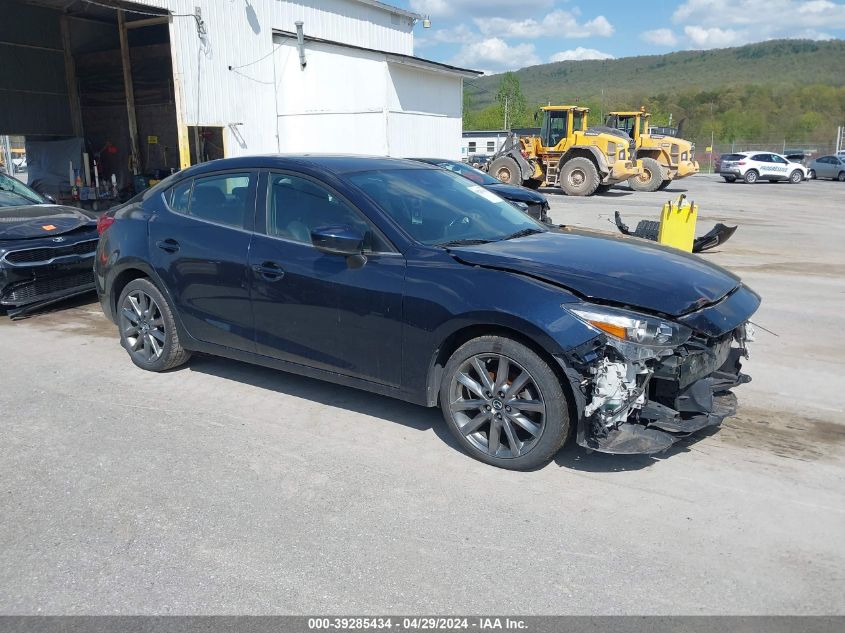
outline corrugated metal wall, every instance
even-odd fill
[[[255,153],[319,151],[419,156],[424,154],[458,158],[460,154],[461,108],[461,79],[457,76],[413,68],[395,68],[380,53],[307,42],[308,66],[301,71],[294,39],[272,34],[274,30],[294,32],[296,20],[303,20],[305,35],[400,54],[413,54],[413,24],[409,18],[352,0],[241,0],[235,3],[204,0],[142,0],[144,4],[169,9],[175,14],[191,14],[200,6],[206,34],[199,34],[193,17],[175,17],[170,27],[175,60],[175,75],[185,125],[223,126],[228,157]]]
[[[0,0],[0,134],[43,135],[71,135],[73,131],[71,121],[65,73],[64,58],[58,12],[34,6]]]

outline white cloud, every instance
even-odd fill
[[[670,29],[666,28],[657,29],[646,31],[640,34],[640,38],[649,43],[659,46],[665,46],[669,47],[677,45],[678,39],[674,32]]]
[[[845,4],[832,2],[828,0],[688,0],[675,10],[671,19],[676,23],[686,24],[708,28],[713,27],[724,29],[734,26],[751,27],[758,31],[775,35],[786,36],[804,29],[829,28],[845,28]]]
[[[412,11],[434,18],[455,15],[470,15],[479,10],[479,0],[411,0],[410,7]],[[516,3],[511,0],[485,0],[483,7],[484,12],[496,15],[521,15],[535,11],[546,10],[554,4],[554,0],[526,0]]]
[[[499,72],[521,68],[542,63],[533,44],[525,43],[511,46],[501,38],[493,37],[463,45],[451,62],[456,65],[474,68],[481,68],[490,69],[485,72]]]
[[[748,35],[746,32],[729,29],[722,29],[717,27],[705,28],[698,26],[685,26],[684,32],[690,43],[696,48],[715,48],[732,46],[745,43]]]
[[[595,60],[614,59],[613,55],[595,49],[580,47],[574,49],[566,50],[553,54],[550,58],[549,62],[557,62],[575,60]]]
[[[573,12],[562,10],[554,10],[539,21],[532,18],[520,20],[515,20],[502,17],[480,18],[475,18],[474,21],[484,35],[502,38],[514,38],[561,37],[565,38],[608,37],[614,33],[614,26],[602,15],[580,24]]]

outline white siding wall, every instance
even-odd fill
[[[247,3],[216,0],[141,0],[142,4],[168,9],[175,14],[191,14],[200,6],[207,31],[206,41],[201,41],[193,17],[175,17],[170,27],[171,45],[174,52],[174,73],[185,125],[223,125],[227,156],[275,152],[321,152],[460,157],[461,77],[390,63],[381,54],[306,41],[308,65],[301,71],[295,39],[274,37],[273,30],[295,31],[295,21],[303,20],[305,35],[400,54],[413,55],[413,26],[408,18],[352,0],[251,0]]]

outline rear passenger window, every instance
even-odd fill
[[[190,200],[190,193],[193,182],[192,178],[185,181],[174,186],[169,192],[167,200],[171,209],[179,213],[187,214]]]
[[[245,221],[252,216],[252,204],[255,175],[248,173],[234,173],[217,175],[192,179],[178,184],[169,191],[167,200],[170,207],[175,212],[200,219],[237,228],[245,228]]]

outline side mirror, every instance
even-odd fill
[[[347,225],[317,227],[311,231],[311,241],[316,248],[323,253],[346,256],[360,255],[363,251],[364,235],[359,231]]]

